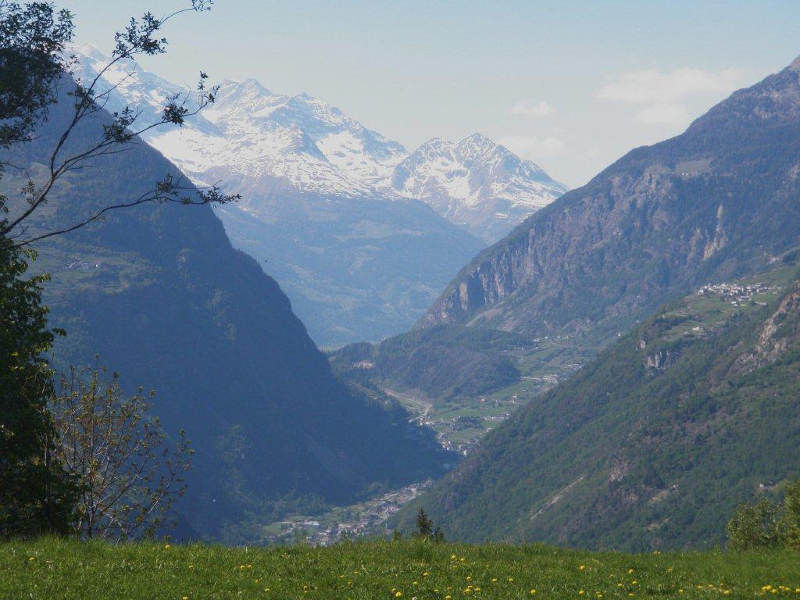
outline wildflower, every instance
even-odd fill
[[[529,592],[530,595],[535,595],[536,593],[536,589],[532,588],[531,588]]]
[[[171,548],[171,545],[167,543],[167,544],[164,545],[164,549],[168,550],[169,549]]]
[[[578,569],[582,571],[585,570],[585,565],[581,564],[582,565],[579,565]]]

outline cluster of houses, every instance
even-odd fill
[[[773,288],[763,283],[745,284],[744,285],[727,283],[709,284],[702,287],[697,291],[697,295],[702,296],[718,296],[729,302],[735,306],[751,301],[755,295],[770,292]]]
[[[294,543],[299,541],[315,546],[327,546],[347,538],[365,535],[379,535],[392,533],[387,529],[386,521],[405,504],[413,500],[432,485],[432,480],[414,483],[370,501],[344,509],[353,515],[351,519],[344,519],[338,514],[322,515],[312,518],[300,517],[279,522],[280,533],[269,536],[266,543]]]

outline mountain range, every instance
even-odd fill
[[[771,270],[739,281],[703,286],[688,296],[668,304],[555,389],[534,400],[489,434],[452,475],[446,476],[420,504],[453,539],[465,540],[541,541],[584,548],[642,551],[717,546],[725,542],[725,526],[739,504],[779,490],[781,484],[800,474],[800,343],[800,250],[781,256]],[[407,509],[402,527],[413,527],[414,509]]]
[[[160,203],[109,213],[105,219],[75,232],[38,243],[34,269],[52,274],[43,298],[50,308],[49,326],[64,328],[69,334],[58,342],[51,357],[55,366],[103,364],[120,374],[123,388],[132,394],[138,386],[157,391],[152,409],[171,436],[183,428],[196,452],[187,483],[191,491],[179,505],[182,536],[241,541],[261,540],[260,526],[290,511],[357,501],[379,491],[440,474],[447,459],[429,432],[410,423],[405,410],[390,402],[380,402],[352,392],[334,378],[324,355],[318,351],[275,280],[266,275],[254,259],[232,247],[211,208]],[[181,177],[177,168],[147,144],[134,142],[124,152],[98,157],[65,174],[27,231],[29,235],[77,222],[104,205],[137,197],[169,173]],[[69,92],[75,83],[63,80],[60,98],[32,142],[17,146],[9,160],[34,177],[41,173],[50,151],[72,116]],[[62,151],[64,156],[84,149],[90,141],[101,139],[110,116],[102,111],[81,122]],[[3,190],[11,193],[22,184],[16,171],[3,178]]]
[[[634,149],[580,188],[571,191],[527,219],[504,239],[479,253],[455,277],[417,325],[418,329],[433,329],[427,336],[414,331],[399,336],[416,338],[380,377],[393,386],[418,388],[424,395],[438,397],[442,383],[435,389],[405,376],[414,357],[437,346],[437,340],[468,337],[468,330],[482,343],[469,349],[476,366],[510,359],[520,346],[519,336],[533,344],[533,352],[522,352],[517,363],[522,376],[568,375],[572,365],[581,364],[670,299],[677,298],[708,282],[726,281],[765,269],[775,257],[800,243],[800,204],[797,200],[800,147],[800,63],[795,63],[751,88],[740,90],[695,121],[683,134],[655,145]],[[442,377],[461,372],[457,365],[447,365],[444,353],[436,352]],[[510,332],[518,339],[508,342],[486,331]],[[509,378],[499,378],[496,385],[482,387],[483,394],[508,384]],[[452,351],[458,362],[469,354]]]
[[[222,82],[214,103],[179,129],[148,131],[143,138],[172,161],[198,185],[221,184],[226,191],[242,193],[243,201],[217,211],[233,244],[256,258],[287,292],[297,312],[318,344],[328,346],[363,340],[376,340],[406,329],[421,316],[454,273],[487,243],[494,241],[531,213],[566,191],[530,161],[524,161],[479,133],[454,143],[431,139],[411,155],[398,143],[368,129],[338,109],[306,94],[291,96],[275,94],[251,80]],[[141,122],[155,121],[166,98],[177,95],[192,102],[192,92],[144,71],[132,61],[121,61],[103,74],[101,85],[113,89],[106,108],[118,111],[128,104],[142,109]],[[78,77],[90,79],[109,59],[93,47],[81,47]]]
[[[476,340],[496,340],[484,345],[485,363],[496,356],[508,356],[523,378],[534,380],[559,357],[581,355],[582,367],[543,395],[529,394],[525,405],[489,434],[457,469],[420,501],[436,522],[457,539],[539,540],[586,547],[642,550],[716,544],[724,539],[724,523],[739,502],[750,500],[800,472],[796,449],[799,444],[800,359],[797,250],[800,240],[800,58],[785,69],[719,103],[676,138],[631,151],[581,188],[573,190],[527,219],[507,237],[479,254],[453,281],[412,332],[376,347],[343,349],[354,359],[406,342],[405,358],[381,369],[373,385],[407,383],[408,364],[443,339]],[[493,330],[529,340],[532,350],[512,353],[519,340],[506,341]],[[525,381],[510,385],[487,373],[489,388],[518,391]],[[432,382],[423,380],[424,392],[435,393]],[[414,512],[410,508],[403,523],[410,524]]]

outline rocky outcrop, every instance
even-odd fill
[[[738,92],[709,111],[680,136],[653,146],[633,150],[580,189],[573,190],[529,218],[505,239],[478,255],[453,281],[417,325],[423,327],[443,323],[484,324],[534,334],[607,325],[609,331],[617,332],[662,302],[709,281],[721,281],[765,267],[770,258],[800,243],[800,189],[796,175],[800,148],[800,72],[792,66],[752,87]]]

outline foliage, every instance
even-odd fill
[[[729,547],[740,550],[775,547],[781,545],[782,539],[780,531],[779,507],[775,504],[766,499],[761,499],[758,503],[741,505],[736,513],[728,523],[727,530]]]
[[[31,2],[24,5],[3,0],[0,4],[0,147],[7,148],[13,144],[29,139],[30,134],[45,116],[47,107],[56,101],[54,81],[69,67],[64,56],[65,44],[71,40],[73,31],[72,17],[68,10],[56,11],[50,2]]]
[[[537,540],[595,548],[616,548],[639,551],[687,547],[705,547],[725,543],[725,525],[739,503],[749,500],[760,483],[785,481],[800,472],[797,448],[800,443],[800,284],[796,265],[777,262],[776,271],[759,274],[742,283],[773,282],[771,292],[736,305],[721,297],[691,295],[666,306],[556,388],[536,398],[485,437],[477,449],[425,495],[402,510],[399,525],[408,528],[420,503],[453,539],[475,541],[488,539]]]
[[[165,521],[175,500],[183,495],[186,489],[183,475],[190,467],[191,450],[183,432],[179,432],[174,448],[170,448],[158,419],[150,417],[150,400],[155,394],[143,395],[141,387],[136,395],[124,398],[116,372],[106,383],[107,370],[97,368],[80,370],[72,368],[69,376],[62,377],[60,388],[51,405],[54,423],[59,438],[54,453],[70,474],[75,476],[80,486],[74,528],[79,537],[131,538],[141,533],[152,535],[165,528]]]
[[[510,333],[476,327],[472,328],[440,326],[416,330],[387,339],[379,344],[352,344],[332,353],[331,362],[338,374],[354,382],[371,387],[385,385],[402,389],[415,389],[438,401],[475,397],[503,387],[517,381],[521,375],[508,353],[529,348],[533,345],[522,337]],[[373,366],[367,370],[357,367],[365,361],[371,362]]]
[[[775,503],[763,497],[758,503],[749,503],[741,505],[728,523],[727,529],[729,547],[736,549],[749,549],[788,546],[800,549],[800,480],[795,480],[786,484],[783,503]]]
[[[433,541],[438,543],[444,541],[444,535],[439,527],[434,527],[434,523],[427,515],[422,507],[420,507],[417,514],[416,525],[417,523],[417,537]]]
[[[108,544],[98,541],[80,544],[69,540],[40,539],[33,543],[0,543],[0,588],[8,598],[91,598],[95,600],[116,600],[120,598],[212,598],[218,600],[245,598],[328,600],[339,599],[366,600],[450,600],[472,598],[503,600],[573,598],[577,599],[682,598],[689,600],[715,598],[796,598],[800,575],[796,552],[788,551],[623,554],[599,553],[542,546],[431,544],[421,540],[346,542],[325,549],[303,545],[269,548],[139,543]]]
[[[41,286],[47,277],[23,278],[27,265],[19,250],[12,249],[0,236],[0,537],[37,534],[45,531],[66,532],[71,516],[71,509],[75,491],[70,478],[64,472],[58,459],[53,456],[53,426],[45,405],[52,386],[51,371],[43,356],[53,342],[53,332],[46,328],[46,308],[41,305]]]
[[[71,82],[72,113],[49,152],[45,177],[28,176],[18,195],[0,197],[0,211],[6,215],[0,222],[0,234],[9,239],[13,247],[23,247],[40,240],[74,231],[100,219],[109,211],[148,203],[223,204],[238,199],[238,195],[223,194],[217,186],[201,191],[171,173],[156,181],[147,191],[136,197],[107,204],[90,216],[69,224],[61,224],[53,230],[32,235],[28,231],[32,216],[47,204],[57,183],[69,173],[93,164],[100,157],[118,153],[145,131],[164,125],[182,125],[187,117],[196,114],[215,100],[216,88],[207,89],[207,75],[201,71],[196,98],[169,97],[165,103],[160,119],[146,125],[138,122],[140,114],[135,107],[128,106],[112,115],[102,128],[102,134],[77,149],[70,144],[84,122],[103,112],[111,91],[97,89],[101,76],[116,63],[142,55],[154,55],[166,52],[166,39],[157,37],[165,23],[184,12],[209,10],[211,4],[205,0],[192,0],[191,7],[157,18],[147,11],[141,19],[132,18],[126,27],[115,35],[115,46],[111,59],[90,82],[72,80],[71,59],[64,57],[66,43],[71,39],[73,28],[71,12],[64,10],[56,13],[51,3],[35,2],[23,7],[16,3],[1,2],[0,11],[0,83],[7,84],[0,98],[0,118],[6,119],[0,131],[0,146],[8,147],[29,140],[32,130],[46,120],[48,106],[69,100],[56,90],[59,80]],[[9,164],[0,162],[0,175]]]
[[[25,178],[13,195],[0,195],[0,263],[2,319],[0,449],[0,535],[25,535],[42,531],[64,531],[71,516],[74,487],[53,452],[56,439],[46,402],[52,387],[50,370],[42,357],[52,344],[53,336],[46,328],[46,309],[41,303],[41,284],[47,277],[21,278],[27,266],[19,250],[37,240],[72,231],[98,219],[114,208],[130,207],[147,202],[222,203],[235,199],[214,188],[203,191],[188,188],[169,174],[143,194],[130,200],[102,206],[94,214],[67,225],[59,221],[48,231],[29,232],[34,215],[52,199],[57,183],[69,173],[87,166],[97,158],[118,152],[143,129],[134,127],[138,113],[128,107],[105,122],[102,136],[77,149],[71,144],[85,121],[102,112],[108,94],[96,90],[97,79],[86,83],[73,82],[71,114],[57,134],[45,130],[53,105],[66,102],[57,85],[69,79],[72,57],[66,56],[66,46],[73,34],[72,14],[67,10],[57,11],[51,2],[18,3],[0,0],[0,148],[18,153],[43,138],[54,140],[43,162],[47,176],[36,179],[8,153],[0,159],[0,179],[12,170]],[[186,10],[179,10],[159,20],[147,12],[141,20],[132,19],[124,30],[115,36],[115,48],[110,65],[138,54],[156,54],[165,52],[166,40],[156,37],[165,22]],[[148,128],[164,124],[180,125],[191,112],[184,105],[187,99],[170,98],[160,121],[144,127]],[[213,101],[214,90],[206,90],[206,75],[201,73],[196,111]],[[205,0],[193,0],[189,10],[205,11],[210,3]]]

